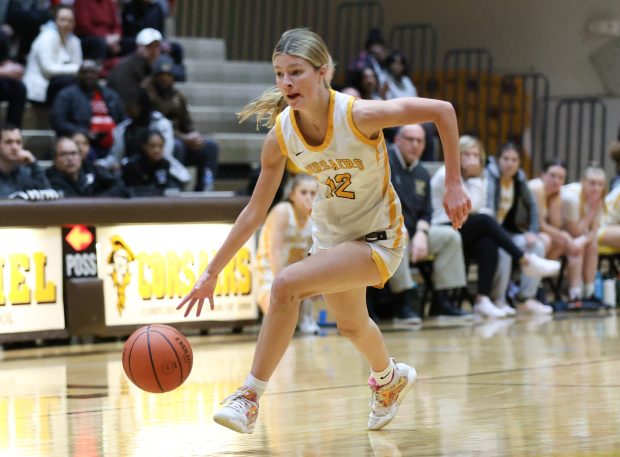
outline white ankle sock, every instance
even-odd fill
[[[394,363],[392,359],[390,359],[388,367],[384,370],[380,372],[375,372],[371,370],[371,375],[376,382],[378,386],[382,386],[388,383],[392,380],[392,376],[394,368],[395,368]]]
[[[589,298],[593,296],[595,288],[594,283],[588,283],[584,284],[584,296],[585,298]]]
[[[569,296],[571,300],[574,300],[582,298],[581,297],[582,288],[579,286],[575,287],[571,287],[569,290]]]
[[[262,381],[256,378],[250,373],[245,380],[244,385],[252,388],[257,394],[257,402],[265,391],[268,385],[268,381]]]

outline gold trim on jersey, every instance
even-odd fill
[[[283,136],[282,128],[280,119],[281,113],[277,115],[276,121],[275,128],[277,139],[278,144],[280,148],[281,153],[286,157],[290,157],[286,143]]]
[[[331,142],[333,135],[333,127],[335,103],[335,97],[336,91],[330,90],[329,106],[328,111],[328,125],[325,137],[322,143],[317,146],[309,145],[298,126],[296,119],[294,110],[290,108],[289,115],[292,126],[295,132],[304,146],[305,149],[312,152],[321,152],[327,148]]]
[[[384,260],[379,253],[372,249],[371,250],[371,258],[378,268],[381,280],[381,283],[373,286],[373,287],[378,288],[383,288],[385,284],[390,278],[390,274],[387,266]]]
[[[354,123],[352,115],[352,111],[353,105],[356,100],[355,98],[351,96],[347,104],[347,120],[350,127],[352,131],[358,139],[367,145],[372,146],[377,146],[383,138],[381,131],[376,139],[369,139],[358,129]]]

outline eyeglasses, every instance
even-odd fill
[[[79,151],[77,150],[70,150],[68,151],[58,151],[56,154],[56,156],[60,158],[75,157],[79,155]]]
[[[413,143],[423,143],[424,141],[424,139],[415,137],[409,137],[402,135],[400,135],[400,138],[408,142]]]

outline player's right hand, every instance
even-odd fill
[[[453,228],[460,229],[467,218],[472,206],[471,201],[464,189],[460,181],[453,184],[446,183],[446,187],[443,204],[445,211],[452,223]]]
[[[196,317],[200,317],[205,299],[209,301],[211,310],[214,310],[214,293],[217,282],[217,275],[211,275],[205,270],[195,284],[192,289],[180,302],[176,309],[179,310],[186,306],[184,317],[187,317],[197,303]]]

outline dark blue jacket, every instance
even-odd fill
[[[70,136],[76,132],[81,132],[88,135],[92,117],[91,104],[92,93],[86,92],[78,83],[65,88],[58,94],[53,104],[51,115],[51,123],[52,127],[58,135],[66,135]],[[117,124],[121,122],[125,117],[122,103],[117,93],[108,87],[100,86],[99,88],[108,109],[108,113]]]

